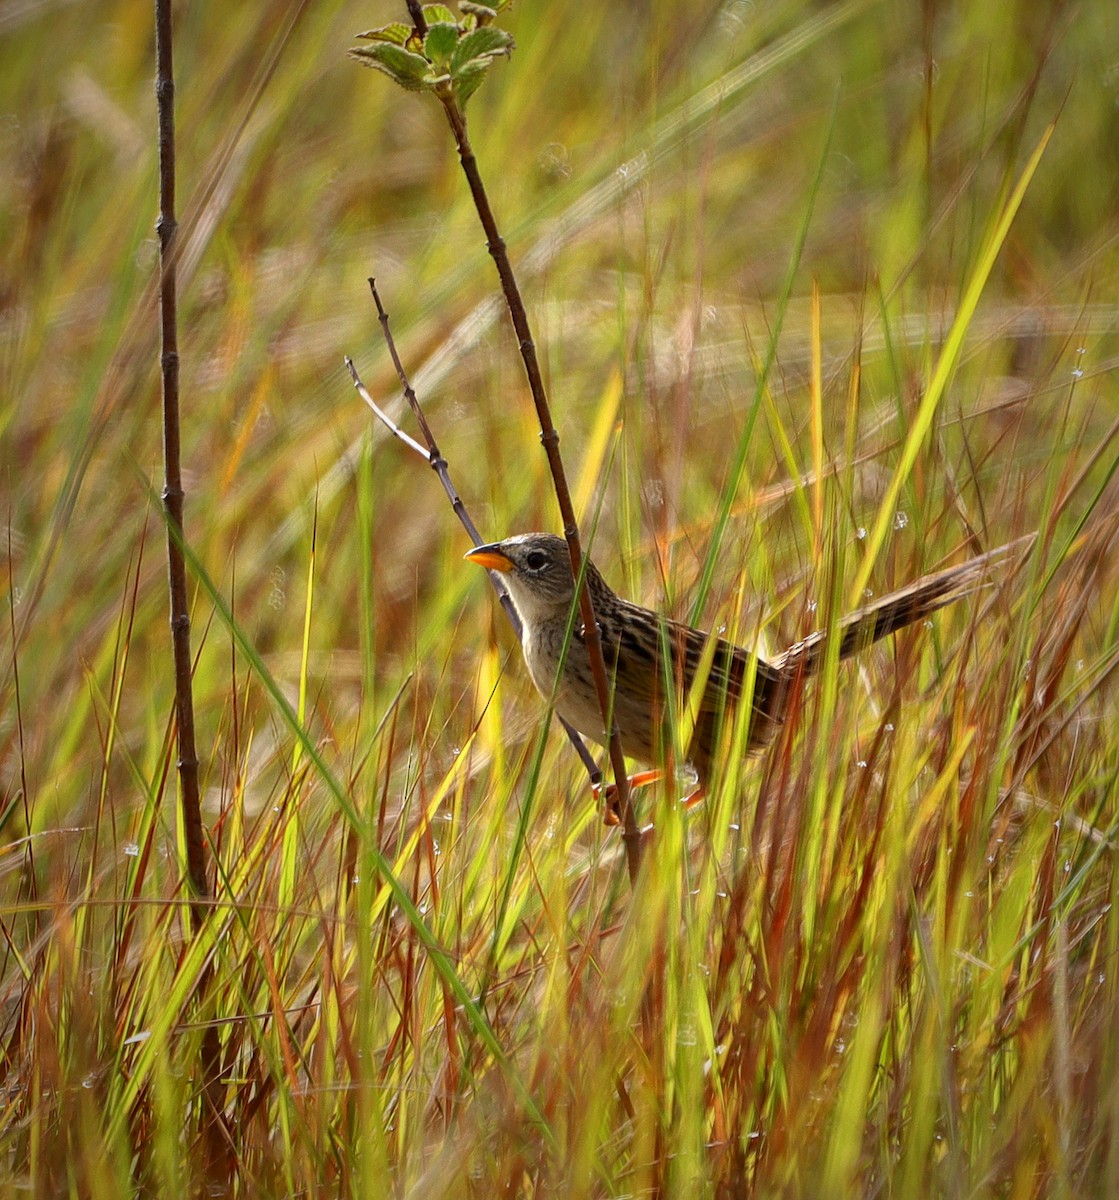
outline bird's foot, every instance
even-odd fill
[[[683,797],[680,803],[686,810],[690,810],[702,803],[705,799],[706,794],[703,785],[697,785],[687,796]]]
[[[593,792],[596,799],[604,802],[604,823],[608,826],[617,826],[622,824],[622,817],[617,796],[617,783],[611,783],[604,786],[600,783],[593,786]],[[630,789],[645,787],[662,779],[666,773],[662,770],[650,769],[629,777],[628,784]],[[705,788],[700,783],[679,802],[687,810],[694,808],[705,800]]]
[[[622,824],[622,816],[618,800],[616,782],[605,785],[598,783],[592,789],[596,799],[604,802],[604,823],[609,826],[617,826]],[[630,790],[650,785],[663,777],[664,771],[657,769],[652,769],[634,774],[628,778],[628,786]]]

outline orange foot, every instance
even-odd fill
[[[608,826],[617,826],[622,823],[621,814],[618,804],[616,782],[604,786],[600,783],[593,786],[594,798],[604,800],[604,823]],[[628,782],[630,789],[645,787],[664,778],[664,770],[652,769],[629,776]],[[705,790],[701,784],[680,801],[685,809],[689,810],[698,805],[705,799]]]
[[[701,783],[694,790],[681,800],[681,803],[685,809],[689,810],[696,807],[704,801],[705,797],[705,789]]]
[[[617,783],[611,783],[605,786],[600,783],[593,786],[593,790],[596,800],[604,800],[604,823],[609,826],[616,826],[622,823],[621,814],[617,798]],[[657,769],[652,769],[635,774],[627,779],[630,790],[650,785],[663,777],[664,771]]]

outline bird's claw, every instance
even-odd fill
[[[618,788],[616,783],[605,784],[598,782],[591,786],[595,799],[603,803],[603,816],[604,824],[611,827],[623,825],[623,820],[618,798]],[[663,778],[664,774],[662,770],[653,769],[638,773],[628,778],[628,786],[630,790],[647,786]],[[703,786],[699,786],[681,800],[683,807],[689,810],[702,802],[705,797]],[[647,833],[653,828],[651,824],[640,832]]]

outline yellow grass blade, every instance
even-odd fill
[[[950,382],[969,327],[977,309],[985,285],[1027,189],[1035,173],[1054,130],[1051,123],[1046,129],[984,244],[904,445],[899,463],[888,485],[867,543],[863,559],[850,592],[850,606],[857,605],[867,586],[875,561],[894,518],[898,495],[908,478],[931,427],[938,407]]]

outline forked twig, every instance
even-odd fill
[[[410,408],[421,430],[426,447],[401,428],[376,402],[364,385],[351,358],[346,357],[345,362],[356,390],[374,414],[394,436],[423,458],[436,473],[456,515],[476,547],[485,543],[451,479],[448,464],[440,450],[399,357],[390,329],[388,315],[382,304],[374,280],[370,278],[369,283],[388,350]],[[557,712],[556,716],[587,770],[592,786],[599,786],[603,774],[579,733]],[[499,572],[488,570],[487,574],[505,613],[520,640],[523,634],[522,624]]]
[[[358,35],[374,45],[352,48],[351,57],[392,77],[405,90],[430,94],[442,105],[455,141],[460,161],[498,276],[522,357],[559,508],[582,625],[581,634],[593,680],[615,784],[613,809],[620,815],[630,880],[636,881],[641,863],[643,836],[633,808],[619,729],[613,720],[611,688],[591,592],[584,579],[588,561],[583,552],[577,519],[559,447],[559,434],[553,419],[525,306],[468,136],[464,106],[496,59],[512,51],[513,37],[492,24],[497,9],[466,4],[461,24],[443,6],[424,7],[420,0],[406,0],[413,28],[396,23]],[[429,26],[427,17],[437,14],[437,19]]]

